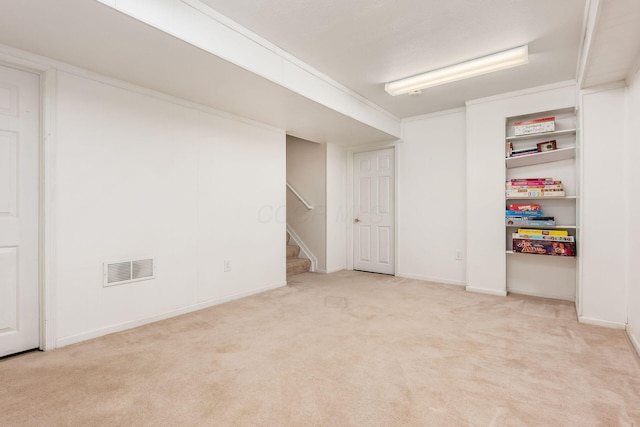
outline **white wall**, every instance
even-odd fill
[[[440,113],[403,120],[403,141],[398,146],[398,255],[397,276],[461,285],[465,283],[465,260],[456,260],[456,251],[461,250],[464,257],[466,235],[465,218],[466,159],[465,154],[466,134],[465,130],[466,116],[464,110],[453,110]]]
[[[583,158],[581,239],[578,250],[582,259],[580,318],[583,322],[600,324],[617,327],[624,327],[626,320],[626,263],[625,250],[627,233],[624,229],[627,193],[626,188],[628,179],[625,168],[625,101],[626,89],[621,87],[617,89],[583,92],[581,96],[582,126],[582,154]]]
[[[466,146],[467,184],[466,222],[467,226],[467,290],[500,295],[506,295],[506,259],[505,254],[504,193],[505,171],[504,156],[506,131],[505,118],[575,106],[575,84],[569,82],[467,102]]]
[[[628,209],[629,214],[625,230],[627,235],[632,237],[627,247],[628,252],[626,256],[629,261],[628,270],[628,290],[627,294],[628,308],[628,329],[638,352],[640,353],[640,264],[636,261],[640,260],[640,247],[637,243],[637,238],[640,234],[640,223],[633,213],[640,212],[640,170],[638,166],[640,162],[640,71],[638,71],[628,88],[627,137],[627,161],[629,166],[627,176],[627,198],[629,202]]]
[[[180,106],[173,103],[60,72],[57,86],[57,142],[55,182],[56,202],[55,280],[57,308],[57,345],[64,345],[149,321],[285,284],[285,222],[274,220],[268,208],[285,204],[285,134],[281,131]],[[153,255],[157,261],[157,279],[106,288],[102,286],[103,261]],[[223,259],[231,259],[232,272],[223,272]]]
[[[286,172],[287,182],[314,208],[310,211],[291,191],[287,190],[286,207],[286,220],[289,225],[318,260],[317,270],[326,270],[326,144],[320,144],[287,135],[286,154]]]
[[[347,150],[338,145],[329,143],[326,147],[327,185],[327,263],[326,272],[330,273],[342,270],[346,268],[347,251],[347,221],[352,220],[352,212],[347,207]]]

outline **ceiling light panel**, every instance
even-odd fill
[[[478,58],[453,65],[395,81],[386,84],[385,89],[388,93],[394,96],[411,92],[489,73],[510,68],[528,63],[528,45],[524,45],[519,47]]]

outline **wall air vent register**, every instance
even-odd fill
[[[105,287],[117,285],[155,278],[155,260],[152,258],[145,258],[141,259],[104,263],[103,278],[103,286]]]

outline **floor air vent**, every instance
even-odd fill
[[[104,263],[104,286],[111,286],[138,281],[151,279],[155,277],[155,263],[153,257],[144,259],[116,262],[108,263]]]

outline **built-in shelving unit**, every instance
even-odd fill
[[[529,254],[514,251],[512,234],[516,233],[518,228],[560,230],[566,230],[569,235],[575,237],[576,254],[579,254],[579,242],[577,238],[580,231],[577,225],[577,176],[576,172],[577,128],[575,108],[565,108],[551,111],[534,112],[526,115],[505,118],[506,134],[505,143],[511,145],[515,151],[530,149],[535,149],[537,143],[555,140],[557,149],[553,150],[505,158],[505,180],[548,177],[562,182],[565,196],[561,197],[544,196],[532,197],[505,197],[505,208],[510,204],[529,202],[539,204],[545,216],[554,216],[556,225],[552,226],[533,226],[505,225],[505,243],[507,288],[508,292],[571,300],[575,300],[576,290],[576,257]],[[515,136],[515,121],[554,116],[556,129],[551,132]]]

